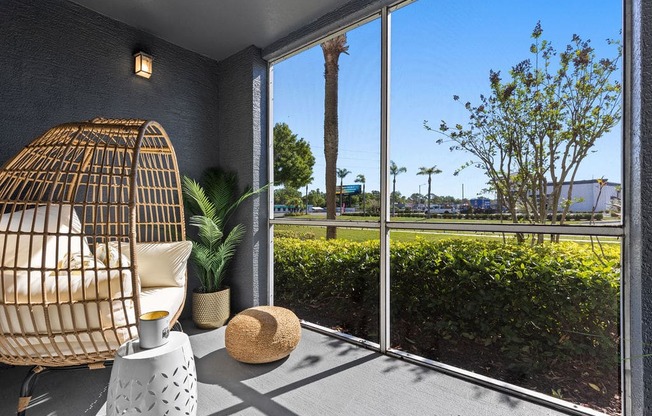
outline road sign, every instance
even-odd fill
[[[344,185],[343,188],[343,195],[358,195],[362,193],[362,186],[360,185]],[[336,194],[342,194],[342,192],[339,185],[336,188]]]

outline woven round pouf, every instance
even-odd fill
[[[287,356],[297,347],[301,337],[301,330],[300,321],[292,311],[284,308],[272,306],[261,306],[248,309],[238,314],[228,323],[225,333],[225,342],[227,351],[231,357],[241,362],[254,364],[274,362]]]

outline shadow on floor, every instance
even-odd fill
[[[379,354],[370,354],[291,383],[263,394],[242,382],[258,377],[274,370],[286,363],[287,358],[268,364],[245,364],[236,361],[229,356],[224,347],[201,358],[195,357],[198,379],[200,383],[218,385],[240,399],[240,403],[211,414],[215,416],[231,415],[253,407],[265,415],[276,415],[301,416],[296,413],[274,401],[276,397],[306,386],[317,381],[327,378],[378,358]],[[307,356],[294,369],[310,367],[322,359],[317,356]]]
[[[184,321],[184,329],[191,337],[198,377],[198,416],[252,415],[283,416],[323,416],[356,414],[393,415],[425,415],[452,416],[481,414],[487,416],[547,416],[564,414],[542,406],[485,388],[445,374],[371,351],[315,332],[304,330],[300,344],[288,358],[273,363],[254,365],[240,363],[231,358],[224,347],[224,328],[211,331],[200,331]],[[32,404],[27,416],[96,416],[106,399],[106,389],[110,375],[110,369],[44,373],[36,387]],[[20,384],[28,370],[27,367],[0,368],[0,416],[15,414]]]

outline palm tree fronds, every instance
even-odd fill
[[[248,187],[238,197],[237,176],[233,173],[229,173],[214,169],[208,169],[202,179],[204,186],[191,178],[183,176],[183,185],[184,199],[192,215],[189,220],[189,224],[197,228],[197,241],[193,241],[193,246],[191,258],[196,265],[201,285],[200,291],[212,292],[220,289],[222,285],[228,265],[235,254],[237,247],[244,237],[245,229],[244,224],[237,224],[228,232],[226,228],[229,218],[246,199],[266,189],[267,185],[255,191]]]
[[[191,259],[196,267],[201,287],[207,292],[213,291],[214,283],[212,276],[212,271],[214,268],[215,259],[214,252],[206,246],[197,242],[193,242],[193,245],[191,255]]]
[[[220,218],[225,218],[228,211],[237,192],[237,177],[234,173],[226,172],[213,168],[215,169],[208,169],[204,174],[202,178],[206,188],[206,193],[216,206],[216,210]]]
[[[203,215],[193,215],[189,221],[189,225],[198,227],[198,234],[204,244],[210,247],[217,245],[224,235],[220,227],[221,223]]]
[[[220,260],[215,263],[215,267],[213,271],[217,281],[222,282],[226,268],[226,267],[235,254],[237,247],[243,238],[245,230],[243,224],[238,224],[229,234],[224,240],[224,241],[215,252],[215,257]]]
[[[228,221],[233,214],[236,209],[247,199],[267,189],[269,185],[266,185],[254,191],[251,187],[247,187],[241,196],[229,206],[225,213],[225,221]]]
[[[213,199],[208,197],[200,184],[191,178],[184,176],[182,179],[183,183],[182,188],[185,198],[188,203],[190,210],[193,214],[200,214],[210,218],[214,217],[216,213],[216,207]]]

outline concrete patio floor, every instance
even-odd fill
[[[224,328],[211,331],[197,331],[190,322],[184,322],[184,331],[190,335],[198,376],[198,415],[403,415],[454,415],[458,416],[483,415],[512,415],[516,416],[559,415],[563,413],[449,376],[433,370],[380,354],[304,328],[300,345],[288,358],[272,364],[250,365],[239,363],[229,357],[224,347]],[[102,415],[110,369],[89,371],[84,370],[48,373],[40,378],[27,416],[74,415]],[[13,368],[0,368],[0,415],[14,415],[19,386],[28,368],[17,367]]]

